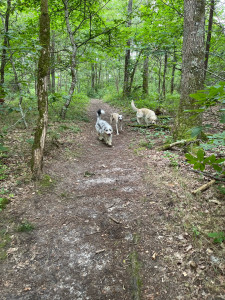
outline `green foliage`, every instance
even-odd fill
[[[27,221],[23,221],[17,228],[17,231],[20,232],[29,232],[33,230],[35,228],[34,225]]]
[[[211,238],[213,238],[213,242],[215,243],[219,243],[220,245],[224,240],[225,242],[225,233],[223,232],[211,232],[213,233],[209,233],[208,236]]]
[[[225,195],[225,187],[221,185],[218,185],[218,191],[223,195]]]
[[[45,173],[40,181],[40,186],[43,188],[47,188],[53,185],[54,183],[54,182],[51,177],[47,174],[46,175]]]
[[[7,178],[8,177],[8,173],[7,170],[8,172],[8,167],[1,162],[0,163],[0,180],[3,180]]]
[[[194,227],[193,225],[192,230],[194,237],[195,238],[200,236],[200,233],[197,227],[195,225]]]
[[[10,243],[11,239],[10,235],[7,232],[7,230],[1,230],[0,233],[0,260],[3,260],[7,258],[7,253],[5,249],[8,245]]]
[[[187,158],[187,162],[190,164],[192,164],[194,169],[199,169],[197,170],[204,171],[207,165],[208,166],[209,166],[219,173],[224,174],[225,174],[224,166],[222,164],[225,160],[224,158],[219,159],[218,160],[214,154],[207,157],[205,156],[205,152],[201,147],[197,152],[196,156],[193,155],[189,153],[188,153],[184,156]]]
[[[165,151],[164,157],[168,158],[170,162],[170,166],[175,167],[173,168],[178,168],[179,166],[179,155],[176,154],[169,151]]]
[[[208,87],[204,90],[200,90],[196,93],[189,95],[193,98],[197,100],[196,103],[197,105],[201,107],[200,111],[204,110],[209,107],[214,106],[219,103],[225,104],[225,82],[220,82],[216,84],[216,85]]]
[[[10,198],[14,197],[13,196],[13,194],[9,193],[10,192],[4,189],[1,189],[0,192],[0,211],[2,211],[5,207],[6,209],[6,206],[9,202],[10,204]]]
[[[10,201],[9,200],[9,199],[4,197],[0,197],[0,211],[2,211]]]

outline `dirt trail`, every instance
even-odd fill
[[[48,174],[52,180],[51,187],[31,193],[27,198],[13,204],[10,209],[13,216],[30,222],[36,226],[33,231],[15,236],[12,246],[8,252],[8,259],[2,265],[1,274],[1,287],[0,299],[15,300],[13,299],[34,300],[50,299],[55,300],[94,300],[107,299],[115,300],[148,299],[152,300],[179,299],[210,299],[190,290],[189,283],[195,286],[192,281],[187,281],[184,276],[169,264],[170,256],[180,249],[173,234],[168,231],[168,225],[173,217],[169,211],[177,197],[173,193],[170,188],[164,185],[164,162],[155,151],[149,151],[148,157],[136,155],[132,147],[137,143],[139,133],[131,131],[127,126],[119,136],[114,135],[112,149],[99,140],[95,131],[96,113],[97,109],[102,108],[108,113],[103,118],[109,121],[109,113],[113,111],[112,107],[98,100],[92,99],[88,113],[91,121],[83,126],[82,131],[74,141],[60,147],[55,156],[46,158],[44,173]],[[169,174],[166,179],[170,176],[172,182],[174,174]]]

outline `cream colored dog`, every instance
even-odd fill
[[[132,100],[131,104],[132,108],[136,113],[137,120],[138,124],[141,124],[143,119],[146,125],[148,125],[152,123],[153,124],[155,124],[157,119],[157,117],[154,111],[150,110],[151,109],[143,108],[139,109],[135,107],[134,101]]]
[[[110,116],[110,124],[114,123],[112,122],[115,121],[116,128],[117,134],[118,135],[119,135],[118,126],[119,122],[120,124],[120,128],[121,132],[123,130],[122,128],[122,124],[123,116],[117,113],[112,113]]]

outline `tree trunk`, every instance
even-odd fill
[[[159,59],[159,64],[158,79],[158,94],[161,95],[161,67],[162,69],[161,56]],[[160,97],[161,99],[161,96]]]
[[[140,59],[142,53],[142,49],[139,53],[133,68],[131,73],[130,76],[130,82],[128,88],[128,94],[130,94],[133,82],[136,69],[137,69],[138,63]]]
[[[95,91],[97,91],[98,85],[98,65],[96,62],[95,67]]]
[[[211,36],[212,32],[213,18],[214,11],[215,5],[215,0],[211,0],[210,6],[210,10],[208,26],[207,38],[206,45],[205,59],[204,70],[204,79],[206,78],[206,74],[208,66],[209,55],[210,49]]]
[[[166,76],[167,68],[167,64],[168,56],[166,51],[164,59],[164,67],[163,78],[162,91],[163,95],[163,99],[165,99],[166,95]]]
[[[174,47],[173,63],[172,69],[171,84],[171,89],[170,91],[171,95],[172,95],[174,91],[174,81],[175,77],[176,63],[177,62],[176,55],[176,48]]]
[[[91,87],[94,92],[95,86],[95,67],[93,62],[91,65]]]
[[[101,83],[101,74],[102,68],[102,64],[100,63],[98,74],[98,83],[99,87]]]
[[[40,54],[38,65],[37,93],[38,97],[38,105],[39,115],[37,127],[35,131],[34,140],[32,151],[31,168],[34,181],[40,179],[42,171],[43,159],[43,154],[44,150],[47,131],[48,115],[48,104],[47,83],[47,79],[50,63],[50,55],[49,51],[50,43],[50,19],[48,13],[48,0],[41,0],[40,30],[39,33],[40,44],[42,48]]]
[[[123,92],[123,96],[125,97],[129,96],[129,91],[130,73],[130,61],[131,53],[130,49],[131,45],[131,41],[129,39],[127,42],[127,47],[125,55],[125,59],[124,74],[124,81]],[[131,16],[132,10],[133,0],[129,0],[128,5],[128,16],[129,20],[127,23],[127,27],[131,27]]]
[[[22,107],[23,96],[22,95],[22,90],[21,83],[19,81],[15,65],[13,60],[13,56],[10,50],[9,49],[10,53],[10,60],[14,74],[16,86],[17,86],[20,96],[19,103],[19,107],[22,118],[22,119],[24,123],[25,128],[29,127],[28,126],[25,118],[25,114]],[[10,49],[10,45],[8,41],[8,46]]]
[[[64,4],[65,16],[67,28],[67,32],[68,32],[72,48],[71,61],[71,73],[72,79],[68,97],[61,111],[61,115],[62,119],[65,119],[67,110],[71,102],[75,87],[76,83],[76,63],[77,47],[75,42],[74,39],[71,27],[69,21],[69,15],[68,4],[68,0],[64,0],[63,2]]]
[[[183,38],[182,61],[181,95],[176,122],[173,134],[175,139],[180,139],[189,137],[191,128],[201,125],[202,120],[201,115],[197,114],[194,112],[184,112],[187,110],[197,109],[196,101],[189,95],[203,89],[204,79],[204,69],[205,47],[205,0],[184,0],[184,34]]]
[[[5,67],[7,59],[6,55],[7,53],[8,36],[9,26],[9,22],[11,6],[11,0],[7,0],[7,8],[5,16],[5,22],[3,17],[2,20],[4,31],[4,36],[2,48],[1,62],[0,75],[1,75],[0,82],[0,98],[4,98],[5,94],[4,88],[5,72]]]
[[[55,93],[55,88],[56,84],[55,83],[55,34],[54,30],[52,30],[52,34],[51,47],[51,92],[54,93]]]
[[[143,94],[149,95],[148,94],[148,89],[149,73],[149,57],[148,54],[144,60],[143,69],[143,84],[142,86],[143,90]]]

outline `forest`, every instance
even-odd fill
[[[147,289],[154,282],[146,279],[153,265],[139,266],[149,260],[154,263],[163,251],[155,239],[155,249],[148,250],[147,241],[143,245],[145,255],[141,256],[138,246],[149,226],[148,221],[134,225],[129,218],[138,210],[131,205],[130,216],[125,217],[128,227],[118,218],[119,213],[108,218],[113,225],[124,234],[129,226],[133,237],[131,246],[122,245],[112,253],[129,256],[123,285],[125,290],[99,292],[103,287],[96,282],[87,289],[88,281],[84,280],[85,292],[76,287],[70,293],[63,280],[64,290],[50,291],[43,296],[33,274],[32,284],[22,282],[24,289],[20,291],[15,277],[10,286],[10,271],[5,274],[3,299],[94,299],[224,299],[225,283],[225,266],[224,253],[225,231],[224,225],[225,165],[225,3],[221,0],[17,0],[2,0],[0,4],[0,126],[0,183],[0,261],[5,269],[9,258],[12,269],[16,260],[24,264],[26,252],[20,249],[29,248],[30,253],[35,253],[32,238],[40,239],[39,252],[43,251],[45,243],[52,244],[50,240],[44,241],[38,226],[48,228],[48,213],[57,201],[55,209],[61,210],[60,204],[64,201],[65,212],[74,199],[81,201],[79,182],[83,180],[99,180],[96,169],[110,170],[115,165],[129,164],[132,156],[134,161],[130,168],[134,171],[140,163],[144,179],[137,174],[133,186],[145,186],[141,195],[132,194],[131,199],[139,199],[139,218],[146,213],[141,205],[147,201],[150,215],[151,208],[148,196],[155,192],[148,185],[154,183],[160,199],[168,199],[168,208],[160,202],[152,217],[152,223],[159,210],[166,210],[171,217],[160,225],[155,220],[155,231],[168,230],[168,235],[178,235],[179,243],[174,242],[174,249],[182,277],[191,279],[186,286],[171,265],[167,274],[173,269],[176,279],[165,288]],[[117,137],[114,130],[112,150],[98,141],[95,128],[96,110],[102,107],[106,112],[105,120],[111,112],[122,112],[124,128]],[[146,108],[154,111],[157,116],[156,124],[139,124],[130,103],[133,99],[137,108]],[[100,194],[103,199],[108,192],[110,200],[118,188],[117,184],[111,189],[104,188]],[[97,187],[92,190],[86,189],[86,197],[95,197],[94,203],[98,198]],[[95,242],[103,247],[94,253],[105,255],[108,248],[95,239]],[[54,210],[49,215],[70,220],[70,215],[58,215]],[[36,209],[47,218],[41,221],[35,219]],[[188,255],[177,254],[181,242]],[[65,268],[67,256],[63,256],[60,268]],[[181,285],[178,294],[174,293],[174,285]],[[31,259],[24,274],[30,274]],[[188,271],[180,261],[187,259]],[[72,221],[63,221],[63,225],[73,226]],[[183,228],[180,232],[175,224],[180,222]],[[115,170],[114,178],[120,178],[121,174]],[[165,185],[163,175],[158,170],[165,170]],[[121,191],[117,198],[125,199]],[[104,185],[109,178],[102,176]],[[93,158],[99,158],[100,163],[93,162]],[[57,226],[57,237],[62,234]],[[176,196],[167,196],[176,190]],[[94,274],[100,270],[95,266]],[[123,186],[124,191],[132,188]],[[166,193],[160,196],[160,189]],[[209,257],[206,263],[204,253]],[[53,283],[47,280],[53,290]],[[51,199],[47,207],[46,199]],[[99,216],[100,225],[104,223]],[[65,236],[70,240],[68,231]],[[60,196],[55,196],[60,189]],[[153,180],[149,178],[151,171]],[[76,194],[72,186],[77,188]],[[29,294],[25,298],[24,291]],[[101,200],[98,205],[103,207]]]

